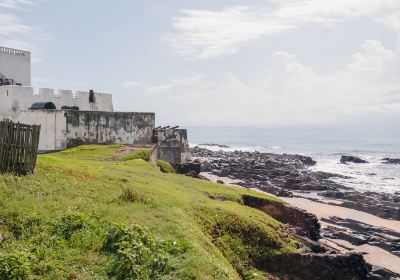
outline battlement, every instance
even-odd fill
[[[0,52],[2,53],[14,55],[23,56],[30,56],[30,53],[31,52],[27,51],[16,49],[5,47],[0,46]]]
[[[20,84],[24,86],[31,86],[31,53],[28,51],[4,47],[0,46],[0,73],[4,80],[13,81],[12,83],[8,82],[6,84]]]
[[[17,86],[0,86],[0,114],[4,117],[11,117],[16,115],[23,110],[29,110],[33,104],[39,102],[50,102],[54,103],[57,109],[61,109],[63,107],[77,107],[81,110],[86,111],[97,111],[112,112],[113,108],[112,95],[107,93],[102,93],[94,92],[92,97],[90,91],[76,91],[61,89],[39,88],[36,93],[33,87]]]

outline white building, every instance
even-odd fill
[[[39,146],[39,150],[46,151],[61,150],[82,144],[104,143],[139,144],[143,145],[152,144],[152,134],[155,124],[155,113],[120,113],[114,112],[111,94],[86,91],[76,91],[61,89],[40,88],[36,91],[31,85],[31,53],[26,51],[0,47],[0,119],[5,118],[29,124],[38,124],[42,125]],[[31,110],[32,105],[42,102],[55,104],[55,110]]]
[[[117,143],[121,144],[145,146],[154,146],[156,150],[154,154],[156,159],[161,159],[176,163],[184,162],[190,158],[190,154],[186,129],[155,129],[155,113],[119,112],[114,112],[111,94],[88,91],[79,91],[73,92],[73,90],[41,88],[36,91],[31,86],[31,56],[30,52],[2,47],[0,47],[0,120],[4,118],[27,124],[41,124],[39,151],[53,151],[62,150],[84,144],[112,144]]]
[[[27,51],[20,50],[3,47],[0,46],[0,77],[4,76],[9,79],[13,79],[15,82],[24,86],[31,86],[31,53]]]

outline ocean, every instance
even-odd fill
[[[400,165],[383,164],[381,159],[386,157],[395,158],[400,158],[400,128],[392,125],[344,125],[340,126],[271,126],[267,127],[245,126],[187,126],[190,145],[212,144],[226,145],[230,148],[203,146],[209,149],[230,151],[237,150],[279,153],[295,153],[310,156],[317,161],[317,165],[311,168],[317,170],[337,173],[351,177],[351,179],[337,179],[338,182],[361,191],[372,191],[392,193],[400,190]],[[343,154],[354,155],[366,160],[368,164],[339,164],[340,158]]]

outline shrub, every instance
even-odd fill
[[[147,203],[148,201],[144,195],[139,193],[131,188],[128,187],[124,188],[123,186],[122,190],[121,195],[120,193],[119,199],[124,202],[129,202],[131,203],[136,202],[143,203]]]
[[[21,280],[29,279],[28,278],[31,272],[30,261],[31,256],[24,252],[19,251],[15,251],[10,253],[4,254],[0,254],[0,279]]]
[[[149,161],[153,150],[152,148],[141,148],[143,149],[138,149],[131,153],[127,155],[121,157],[120,160],[125,161],[136,159],[141,159],[147,161]]]
[[[109,275],[118,279],[156,279],[166,274],[171,270],[170,260],[167,243],[155,237],[145,228],[138,225],[130,225],[112,224],[109,228],[104,240],[102,250],[111,254],[111,260],[109,266]]]
[[[54,223],[53,228],[53,234],[57,237],[67,240],[71,239],[74,234],[85,230],[89,232],[97,232],[101,230],[102,223],[96,216],[92,215],[85,215],[78,213],[69,213],[62,216]]]
[[[156,164],[157,164],[158,167],[160,167],[161,172],[166,173],[174,173],[174,169],[171,164],[165,161],[161,160],[157,160]]]

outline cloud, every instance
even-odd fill
[[[28,6],[33,4],[33,1],[27,0],[1,0],[0,3],[0,8],[15,9],[20,9],[24,7],[24,6]]]
[[[286,0],[280,1],[272,0],[269,6],[264,5],[258,6],[236,6],[225,8],[219,11],[198,10],[190,9],[181,11],[181,15],[173,19],[173,25],[175,32],[168,35],[166,39],[177,53],[193,59],[201,60],[218,57],[235,53],[244,45],[250,42],[261,38],[265,38],[292,31],[304,26],[315,24],[331,26],[362,17],[369,17],[399,32],[399,26],[400,0],[316,0],[312,1],[306,0]]]
[[[122,86],[123,89],[130,89],[135,88],[141,85],[140,84],[140,83],[136,81],[126,81],[124,82],[123,82],[121,86]]]
[[[157,102],[147,96],[145,91],[134,97],[141,100],[140,105],[159,113],[159,118],[172,122],[187,124],[232,124],[255,125],[278,124],[317,124],[365,121],[376,117],[389,119],[400,118],[400,52],[393,50],[386,49],[379,41],[368,39],[360,47],[359,51],[355,52],[350,61],[338,70],[326,73],[319,73],[311,67],[300,63],[294,55],[283,51],[276,51],[271,54],[268,73],[263,77],[246,81],[231,71],[215,75],[203,75],[199,74],[171,79],[157,86],[151,86],[147,87],[148,92],[157,93]],[[178,105],[180,110],[171,110]]]
[[[42,47],[43,43],[49,40],[49,36],[39,27],[26,22],[25,21],[21,11],[27,12],[35,3],[29,0],[0,0],[0,41],[3,46],[13,48],[28,50],[36,54],[32,57],[32,62],[37,62],[41,61]]]

